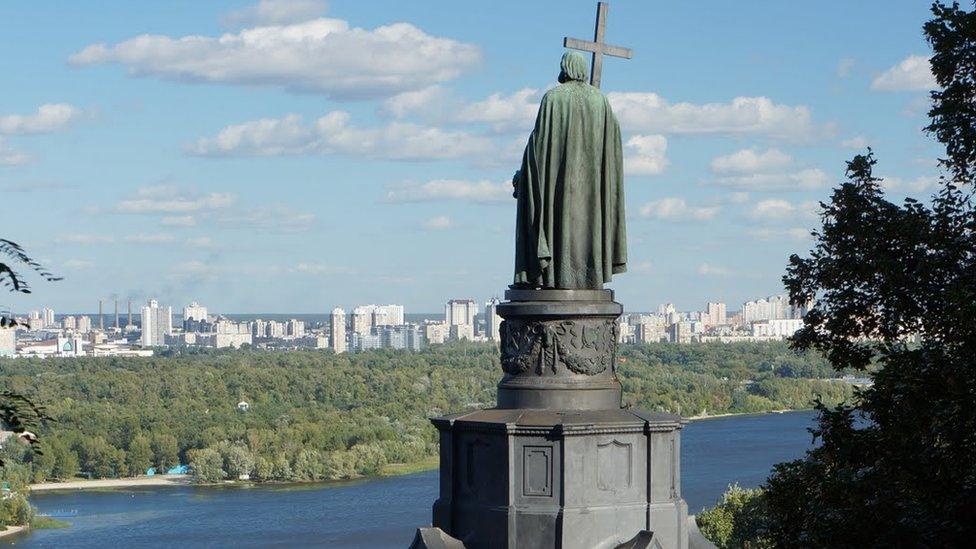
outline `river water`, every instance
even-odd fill
[[[40,512],[77,511],[68,528],[36,531],[3,541],[25,547],[69,547],[105,549],[115,547],[176,547],[183,549],[202,547],[274,547],[405,548],[417,527],[430,522],[430,509],[437,493],[437,472],[433,471],[396,477],[341,483],[246,487],[168,487],[36,494],[32,499]],[[718,418],[693,422],[685,427],[682,437],[682,492],[692,514],[715,502],[733,481],[745,487],[757,486],[765,479],[774,463],[801,457],[811,443],[812,412]]]

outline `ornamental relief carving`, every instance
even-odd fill
[[[548,371],[557,374],[557,366],[561,364],[571,371],[578,374],[595,375],[611,368],[616,349],[617,335],[617,321],[603,319],[587,320],[532,321],[512,319],[503,321],[500,328],[501,342],[501,362],[504,372],[515,376],[534,368],[536,374],[542,375]]]

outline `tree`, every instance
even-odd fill
[[[253,455],[245,446],[237,444],[232,444],[225,442],[219,445],[219,450],[222,456],[223,462],[223,467],[230,479],[238,479],[244,476],[250,476],[255,468],[255,461]]]
[[[151,444],[153,455],[153,463],[159,472],[164,473],[169,469],[180,464],[178,443],[176,437],[169,433],[157,433],[153,435]]]
[[[149,439],[141,433],[133,437],[130,443],[126,454],[128,470],[132,475],[144,474],[152,465],[154,456]]]
[[[19,441],[32,445],[39,454],[38,439],[35,433],[28,431],[28,427],[33,427],[34,431],[49,418],[42,407],[34,404],[29,398],[11,391],[1,391],[0,396],[0,421],[6,429],[15,433]],[[7,287],[9,291],[27,294],[31,293],[28,282],[16,268],[22,266],[34,271],[47,281],[61,280],[30,257],[20,245],[7,239],[0,239],[0,286]],[[5,311],[0,311],[0,329],[12,329],[18,324],[13,316]],[[5,464],[0,458],[0,468]]]
[[[836,370],[851,369],[870,372],[874,385],[858,393],[852,404],[829,408],[820,403],[819,424],[812,434],[823,443],[800,460],[777,465],[766,485],[769,514],[768,534],[778,546],[869,547],[966,547],[976,535],[976,245],[972,181],[976,171],[976,14],[935,2],[924,33],[934,52],[930,63],[940,89],[932,93],[931,124],[925,129],[947,147],[941,187],[929,206],[908,198],[901,206],[887,201],[873,170],[876,161],[870,150],[847,163],[848,181],[835,190],[823,213],[815,247],[808,258],[792,257],[784,280],[795,305],[818,299],[791,343],[796,349],[819,349]]]
[[[219,452],[212,448],[207,448],[203,449],[192,450],[188,453],[189,463],[195,481],[200,482],[209,483],[218,482],[225,479],[227,475],[223,467],[224,461]]]

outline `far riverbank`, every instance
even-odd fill
[[[173,474],[109,479],[83,480],[37,483],[30,486],[31,490],[35,492],[98,489],[106,490],[139,487],[158,487],[193,485],[193,475],[177,475]],[[434,455],[415,462],[388,464],[377,474],[352,478],[334,480],[338,482],[399,476],[435,470],[439,467],[439,456]],[[784,409],[761,412],[744,412],[698,415],[684,418],[689,421],[698,421],[722,418],[746,416],[757,416],[769,414],[780,414],[811,411],[813,409],[804,409],[796,410]],[[215,485],[256,484],[270,485],[281,484],[310,484],[324,482],[320,480],[315,481],[283,482],[225,481],[217,483],[200,485]]]
[[[62,482],[50,482],[31,484],[30,488],[32,492],[63,490],[94,489],[104,489],[153,486],[178,486],[190,484],[192,480],[192,475],[168,475],[146,476],[112,479],[78,480]]]

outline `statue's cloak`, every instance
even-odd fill
[[[521,168],[513,181],[517,202],[515,286],[569,289],[598,289],[611,280],[613,274],[625,271],[627,259],[624,202],[622,146],[619,125],[605,96],[597,89],[582,81],[571,80],[548,91],[543,97],[534,128],[526,147]]]

